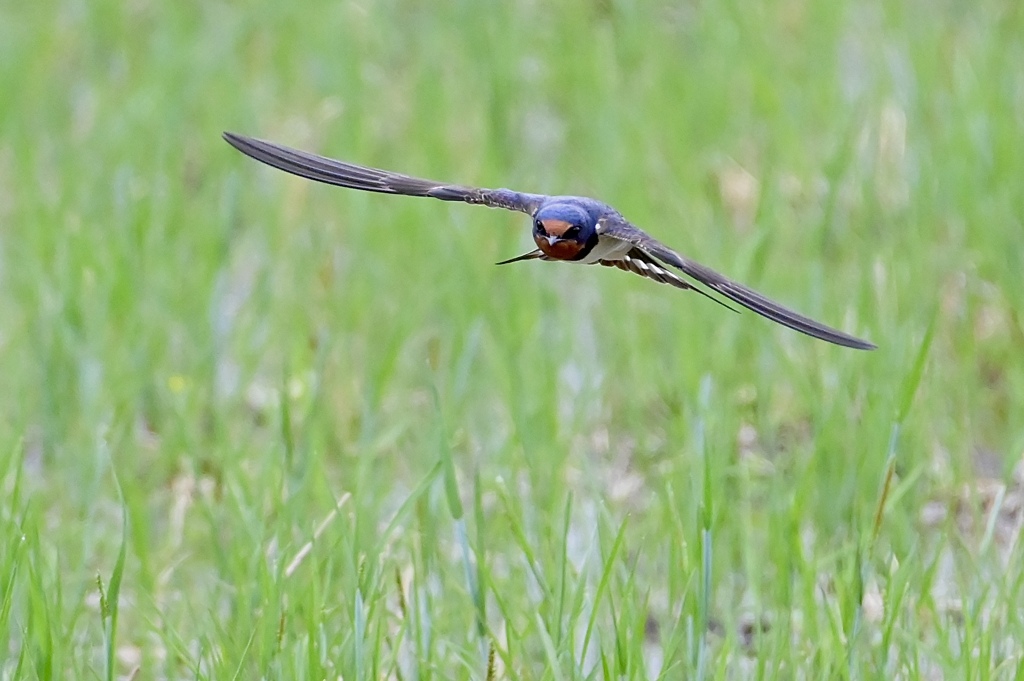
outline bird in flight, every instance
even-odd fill
[[[673,268],[718,294],[771,320],[802,333],[840,346],[868,350],[876,348],[874,344],[818,322],[789,309],[753,290],[677,253],[629,222],[611,206],[593,199],[575,196],[552,196],[519,192],[507,189],[486,189],[437,182],[331,159],[251,137],[225,132],[223,138],[242,153],[273,167],[304,178],[332,185],[371,192],[433,198],[446,201],[456,201],[522,212],[530,216],[536,249],[498,264],[529,260],[559,261],[615,267],[684,290],[693,290],[726,305],[668,268]]]

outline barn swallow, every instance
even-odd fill
[[[371,192],[433,198],[446,201],[456,201],[526,213],[532,218],[532,235],[537,249],[497,264],[529,260],[558,261],[614,267],[685,290],[693,290],[729,307],[669,269],[674,268],[714,292],[773,321],[802,333],[837,345],[864,350],[875,349],[875,345],[806,317],[771,300],[761,294],[677,253],[626,220],[617,210],[602,202],[586,197],[531,194],[505,189],[487,189],[442,183],[326,158],[270,142],[232,133],[224,132],[223,138],[242,153],[273,167],[304,178],[332,185]]]

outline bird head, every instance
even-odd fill
[[[533,238],[539,249],[550,258],[558,260],[579,260],[585,257],[596,244],[598,240],[596,220],[585,210],[581,207],[569,202],[559,202],[544,206],[534,215]]]

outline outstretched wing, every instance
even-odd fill
[[[858,349],[875,349],[875,345],[868,341],[855,337],[816,321],[787,308],[755,291],[724,276],[705,266],[685,258],[619,216],[610,216],[601,219],[599,230],[603,238],[613,238],[628,242],[634,246],[629,256],[638,251],[647,257],[646,261],[648,268],[652,260],[674,267],[703,285],[739,304],[773,321],[810,336],[838,345]],[[633,272],[637,269],[622,267]],[[671,281],[666,281],[674,285],[679,285]]]
[[[304,178],[332,185],[372,192],[434,198],[447,201],[459,201],[533,214],[543,200],[543,196],[516,192],[508,189],[486,189],[447,184],[331,159],[270,142],[232,133],[226,131],[223,136],[226,141],[244,154],[273,167]]]

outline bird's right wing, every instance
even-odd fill
[[[486,189],[447,184],[383,170],[353,164],[320,156],[267,141],[226,132],[222,134],[226,141],[244,154],[273,167],[304,178],[332,185],[371,192],[433,198],[448,201],[457,201],[522,212],[532,215],[536,211],[544,197],[540,195],[521,193],[506,189]]]

